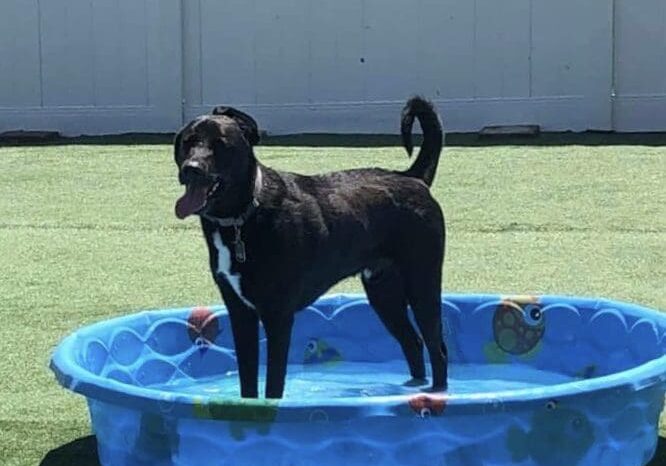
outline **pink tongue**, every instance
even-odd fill
[[[183,219],[190,215],[191,215],[203,208],[206,202],[207,192],[207,186],[196,186],[187,185],[185,194],[180,198],[177,201],[175,205],[175,214],[179,219]]]

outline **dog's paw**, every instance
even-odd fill
[[[408,387],[420,387],[428,384],[428,383],[427,379],[423,378],[412,378],[404,383],[403,386]]]
[[[441,386],[432,386],[425,390],[426,393],[443,393],[447,391],[448,387],[448,385],[445,385]]]

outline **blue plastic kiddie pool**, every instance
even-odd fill
[[[430,466],[518,465],[561,466],[635,466],[647,464],[655,451],[666,383],[666,315],[638,306],[606,300],[546,296],[446,295],[442,307],[450,356],[450,389],[445,395],[429,394],[402,385],[409,373],[400,350],[361,295],[326,296],[296,317],[285,396],[281,401],[238,399],[238,380],[228,316],[221,306],[143,312],[81,328],[57,347],[50,365],[62,385],[87,397],[101,462],[108,466],[144,465],[321,466],[361,465]]]

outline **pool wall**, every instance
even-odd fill
[[[659,413],[663,410],[666,366],[666,319],[663,314],[629,304],[605,300],[543,296],[447,295],[442,304],[451,359],[459,363],[492,364],[519,363],[576,377],[573,383],[486,394],[388,396],[365,399],[339,399],[318,405],[292,398],[280,401],[225,399],[208,396],[178,395],[151,387],[182,377],[199,378],[225,374],[236,369],[227,313],[217,307],[145,312],[87,327],[64,340],[54,355],[52,367],[62,385],[86,395],[103,465],[193,465],[208,464],[292,466],[301,465],[481,465],[485,464],[631,466],[646,465],[656,448]],[[324,298],[297,316],[290,354],[291,364],[325,364],[327,355],[351,361],[380,361],[403,358],[397,344],[390,338],[362,296],[338,295]]]

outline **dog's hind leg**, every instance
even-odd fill
[[[363,285],[370,303],[377,313],[380,319],[388,331],[399,343],[406,359],[412,379],[404,385],[418,386],[427,384],[423,352],[423,342],[416,332],[408,318],[407,301],[403,279],[396,265],[389,265],[378,269],[365,269],[361,277]]]
[[[405,272],[405,278],[408,300],[414,314],[414,317],[429,354],[432,369],[433,391],[442,391],[447,389],[448,383],[448,352],[442,336],[441,293],[441,268],[437,263],[430,268],[425,261],[415,263],[414,267]]]

